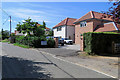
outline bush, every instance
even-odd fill
[[[17,36],[16,39],[16,43],[27,45],[31,47],[39,48],[40,47],[54,47],[55,43],[56,42],[52,39],[50,39],[46,40],[46,37],[42,36],[41,37],[31,36]],[[47,46],[45,46],[41,45],[41,41],[47,41]]]
[[[7,39],[5,39],[0,42],[9,42],[9,40]]]
[[[48,47],[53,48],[55,46],[55,42],[54,39],[50,38],[47,40],[47,43]]]
[[[89,33],[85,33],[83,34],[84,40],[84,51],[85,51],[91,54],[94,53],[94,54],[107,53],[112,53],[112,42],[119,43],[120,43],[120,34],[119,33],[107,32],[96,32],[98,33],[94,32],[87,32]]]
[[[24,44],[24,41],[23,41],[25,38],[25,36],[16,36],[16,39],[15,39],[17,43]]]

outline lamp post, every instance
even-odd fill
[[[11,36],[11,15],[10,17],[10,38]]]

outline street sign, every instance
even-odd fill
[[[47,41],[41,41],[41,45],[47,45]]]

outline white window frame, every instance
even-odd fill
[[[87,22],[85,20],[84,22],[80,22],[80,27],[84,27],[87,26]]]

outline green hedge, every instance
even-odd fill
[[[49,39],[47,40],[46,37],[42,36],[40,37],[32,36],[17,36],[16,39],[16,43],[27,45],[31,47],[37,47],[35,48],[44,47],[54,47],[55,43],[53,39]],[[47,41],[47,44],[46,46],[41,45],[41,41]]]
[[[87,53],[94,54],[92,53],[96,54],[107,53],[112,53],[112,42],[114,41],[116,43],[120,43],[120,34],[119,33],[107,32],[87,32],[89,33],[84,33],[83,36],[84,42],[83,40],[84,44],[84,51],[89,52]]]
[[[49,48],[53,48],[55,46],[55,42],[54,39],[50,38],[47,40],[47,44]]]

